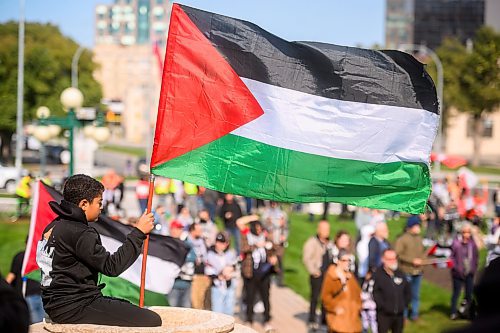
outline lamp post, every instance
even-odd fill
[[[40,173],[41,177],[44,177],[46,173],[45,171],[46,167],[46,150],[45,143],[52,138],[58,135],[60,131],[60,127],[57,125],[52,124],[46,125],[35,126],[32,131],[35,138],[41,143],[40,150]],[[46,106],[42,106],[37,109],[36,114],[37,118],[41,121],[47,119],[50,115],[50,110]]]
[[[403,44],[398,47],[399,50],[404,51],[413,51],[419,52],[423,54],[429,55],[435,64],[437,69],[437,98],[438,96],[440,114],[439,121],[437,137],[436,139],[437,143],[437,151],[438,155],[442,155],[443,147],[443,137],[442,135],[443,131],[442,110],[444,110],[443,93],[443,67],[439,57],[433,50],[424,45],[407,44]],[[435,172],[440,172],[440,166],[439,156],[438,157],[435,162]]]
[[[83,95],[76,87],[69,87],[62,92],[60,99],[67,113],[66,117],[50,117],[50,110],[45,107],[41,107],[37,110],[38,124],[33,131],[35,136],[42,144],[47,141],[52,137],[59,134],[61,127],[69,131],[69,137],[68,148],[70,156],[69,161],[69,176],[73,175],[75,170],[74,163],[74,144],[75,128],[79,128],[84,126],[84,121],[80,120],[76,117],[75,109],[81,107],[83,100]],[[84,127],[84,134],[98,142],[101,143],[109,139],[110,135],[110,131],[105,125],[103,116],[99,112],[93,125],[88,125]]]

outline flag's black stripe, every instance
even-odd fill
[[[190,19],[226,59],[239,76],[278,86],[328,98],[348,101],[424,109],[438,114],[438,103],[434,83],[425,70],[423,65],[412,56],[398,51],[379,51],[314,42],[288,42],[264,30],[252,23],[184,6],[180,6]]]
[[[188,251],[185,243],[178,239],[167,236],[151,234],[149,243],[148,254],[159,258],[163,260],[172,262],[180,266],[182,266]],[[125,225],[102,214],[99,218],[98,222],[88,224],[95,228],[100,235],[112,238],[122,243],[123,243],[133,227],[131,226]],[[53,199],[56,202],[60,203],[63,198],[62,194],[52,187],[42,182],[45,189]]]
[[[170,261],[180,266],[182,266],[186,257],[188,250],[184,242],[178,239],[163,235],[151,234],[148,251],[148,255],[154,256],[166,261]],[[112,238],[123,243],[133,227],[131,226],[125,225],[106,216],[101,215],[96,223],[89,224],[96,229],[100,235]]]

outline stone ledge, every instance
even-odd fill
[[[98,333],[183,333],[257,333],[248,327],[236,324],[233,317],[223,314],[202,310],[197,310],[184,308],[168,307],[151,307],[150,310],[154,311],[160,315],[163,323],[161,327],[124,327],[86,324],[57,324],[39,323],[30,326],[30,333]]]

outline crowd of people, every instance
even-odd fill
[[[317,223],[317,233],[303,245],[303,262],[309,274],[311,293],[308,321],[310,330],[316,330],[322,325],[335,332],[402,332],[405,320],[419,321],[420,289],[425,265],[449,266],[452,289],[450,319],[469,318],[472,314],[474,280],[479,268],[479,248],[486,247],[488,251],[486,265],[500,256],[500,189],[492,192],[484,185],[480,186],[466,177],[437,179],[433,184],[433,191],[428,203],[429,210],[425,214],[408,216],[403,233],[393,242],[389,242],[389,230],[386,220],[400,217],[399,213],[365,208],[354,209],[354,219],[358,234],[353,236],[342,230],[331,238],[329,221],[323,219]],[[288,238],[288,216],[279,203],[258,200],[221,193],[185,182],[160,178],[155,183],[154,232],[183,240],[190,249],[171,291],[166,297],[171,306],[205,309],[233,315],[237,301],[237,286],[241,280],[240,316],[252,327],[256,312],[262,313],[265,331],[271,330],[270,286],[273,280],[278,286],[283,284],[283,264]],[[124,178],[111,171],[101,179],[104,186],[103,203],[104,212],[110,215],[120,210],[124,192]],[[43,313],[38,289],[31,284],[25,292],[33,322],[40,321]],[[136,184],[137,203],[141,211],[146,210],[150,182],[142,177]],[[18,289],[24,284],[20,279],[21,252],[14,259],[7,281]],[[485,219],[487,202],[493,200],[495,217],[490,220]],[[20,183],[18,196],[28,191],[26,181]],[[221,221],[221,229],[215,223],[216,217]],[[463,288],[465,292],[464,300],[459,302]],[[20,200],[20,206],[26,204],[25,200]],[[325,218],[329,206],[325,206]]]
[[[155,224],[154,232],[183,240],[190,250],[170,293],[166,296],[171,306],[206,309],[234,316],[236,302],[237,284],[242,281],[240,308],[240,314],[250,327],[254,324],[255,312],[262,313],[264,330],[271,331],[270,289],[273,279],[277,285],[283,285],[283,262],[288,235],[288,216],[277,202],[258,202],[250,198],[238,198],[231,194],[224,194],[185,182],[160,178],[155,181],[155,192],[157,203],[154,208]],[[136,186],[136,195],[141,211],[145,207],[149,184],[148,179],[142,178]],[[216,217],[220,218],[222,226],[220,231],[215,222]]]
[[[329,223],[325,218],[318,223],[316,235],[307,240],[303,248],[303,262],[309,274],[311,292],[309,318],[309,328],[314,331],[324,324],[333,332],[402,332],[406,320],[419,321],[420,291],[425,266],[431,265],[450,269],[452,290],[450,319],[454,320],[460,317],[470,320],[474,315],[473,287],[479,268],[479,248],[486,247],[488,251],[486,266],[500,256],[499,200],[500,190],[494,191],[492,197],[484,184],[480,191],[467,184],[470,179],[459,177],[455,179],[439,179],[433,183],[433,191],[428,203],[430,210],[424,214],[408,216],[403,233],[397,236],[394,242],[389,242],[389,230],[386,219],[399,218],[399,214],[366,208],[357,208],[354,217],[358,232],[354,243],[350,235],[342,229],[331,239]],[[486,221],[486,206],[491,200],[494,204],[495,217]],[[464,288],[465,294],[463,301],[459,303],[460,296]],[[317,313],[319,303],[321,311]]]

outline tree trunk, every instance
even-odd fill
[[[0,132],[1,143],[0,150],[0,159],[2,162],[6,162],[10,160],[12,156],[11,148],[12,134],[11,132],[1,131]]]
[[[473,149],[472,166],[477,167],[479,166],[480,162],[480,149],[483,131],[482,113],[478,114],[474,114],[473,117]]]

